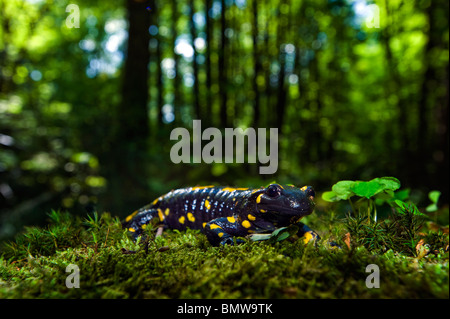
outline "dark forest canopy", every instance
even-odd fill
[[[191,185],[210,184],[258,187],[274,180],[297,185],[311,184],[321,193],[337,181],[347,179],[367,180],[382,176],[395,176],[425,200],[428,190],[441,190],[448,203],[449,173],[448,149],[449,53],[448,1],[291,0],[204,0],[98,1],[0,0],[0,175],[0,236],[10,234],[18,224],[39,222],[52,207],[83,213],[85,208],[107,210],[122,217],[170,189]],[[271,175],[259,175],[258,163],[173,164],[169,154],[174,143],[169,137],[174,128],[183,127],[191,131],[194,119],[201,119],[203,128],[278,128],[279,140],[278,171]],[[74,26],[74,11],[68,10],[68,4],[76,4],[79,10],[79,27]]]

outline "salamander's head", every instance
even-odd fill
[[[303,217],[312,213],[314,209],[315,205],[314,201],[315,193],[311,186],[305,186],[300,188],[293,186],[282,186],[278,184],[272,184],[258,192],[255,200],[257,211],[263,215],[267,213],[274,217],[294,219],[298,220]]]

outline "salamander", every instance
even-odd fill
[[[171,229],[185,230],[186,228],[199,229],[206,235],[210,243],[215,246],[227,244],[240,243],[244,241],[238,237],[244,237],[253,233],[269,233],[278,228],[296,224],[299,228],[298,234],[306,242],[312,239],[317,240],[319,235],[300,221],[303,217],[312,213],[315,206],[314,200],[315,192],[311,186],[305,186],[300,188],[290,185],[272,184],[265,188],[254,189],[208,186],[183,188],[174,190],[156,199],[151,203],[134,212],[123,220],[123,226],[136,238],[142,235],[147,225],[152,221]]]

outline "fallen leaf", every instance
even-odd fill
[[[349,232],[345,234],[344,237],[344,242],[350,250],[351,248],[351,237]]]
[[[424,257],[430,250],[429,245],[426,245],[423,239],[422,239],[417,243],[416,247],[417,259],[420,259]]]
[[[417,252],[419,252],[424,243],[424,241],[422,238],[417,244],[415,248]]]

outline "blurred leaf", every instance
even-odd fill
[[[383,190],[383,188],[381,184],[377,182],[372,180],[372,181],[365,182],[361,181],[357,181],[353,184],[352,184],[350,188],[356,195],[370,199],[372,197],[376,194]]]
[[[381,192],[377,194],[376,194],[375,198],[378,199],[382,199],[380,200],[386,201],[395,197],[394,191],[390,190],[385,190]]]
[[[405,190],[401,190],[394,193],[394,198],[399,200],[404,201],[409,198],[410,193],[410,189],[403,189]]]
[[[349,181],[343,180],[345,181],[340,181],[335,184],[332,186],[332,190],[336,195],[338,198],[346,200],[347,199],[354,195],[353,190],[352,192],[351,187],[355,182],[353,181]]]
[[[380,178],[376,178],[371,181],[373,181],[378,183],[384,186],[383,189],[384,190],[390,190],[394,191],[400,188],[401,184],[399,180],[397,178],[393,177],[382,177]]]
[[[434,203],[437,204],[438,201],[441,194],[441,192],[439,191],[431,191],[428,195],[430,200]]]
[[[323,200],[331,202],[335,202],[341,200],[333,191],[327,191],[323,193],[322,194],[322,198]]]

